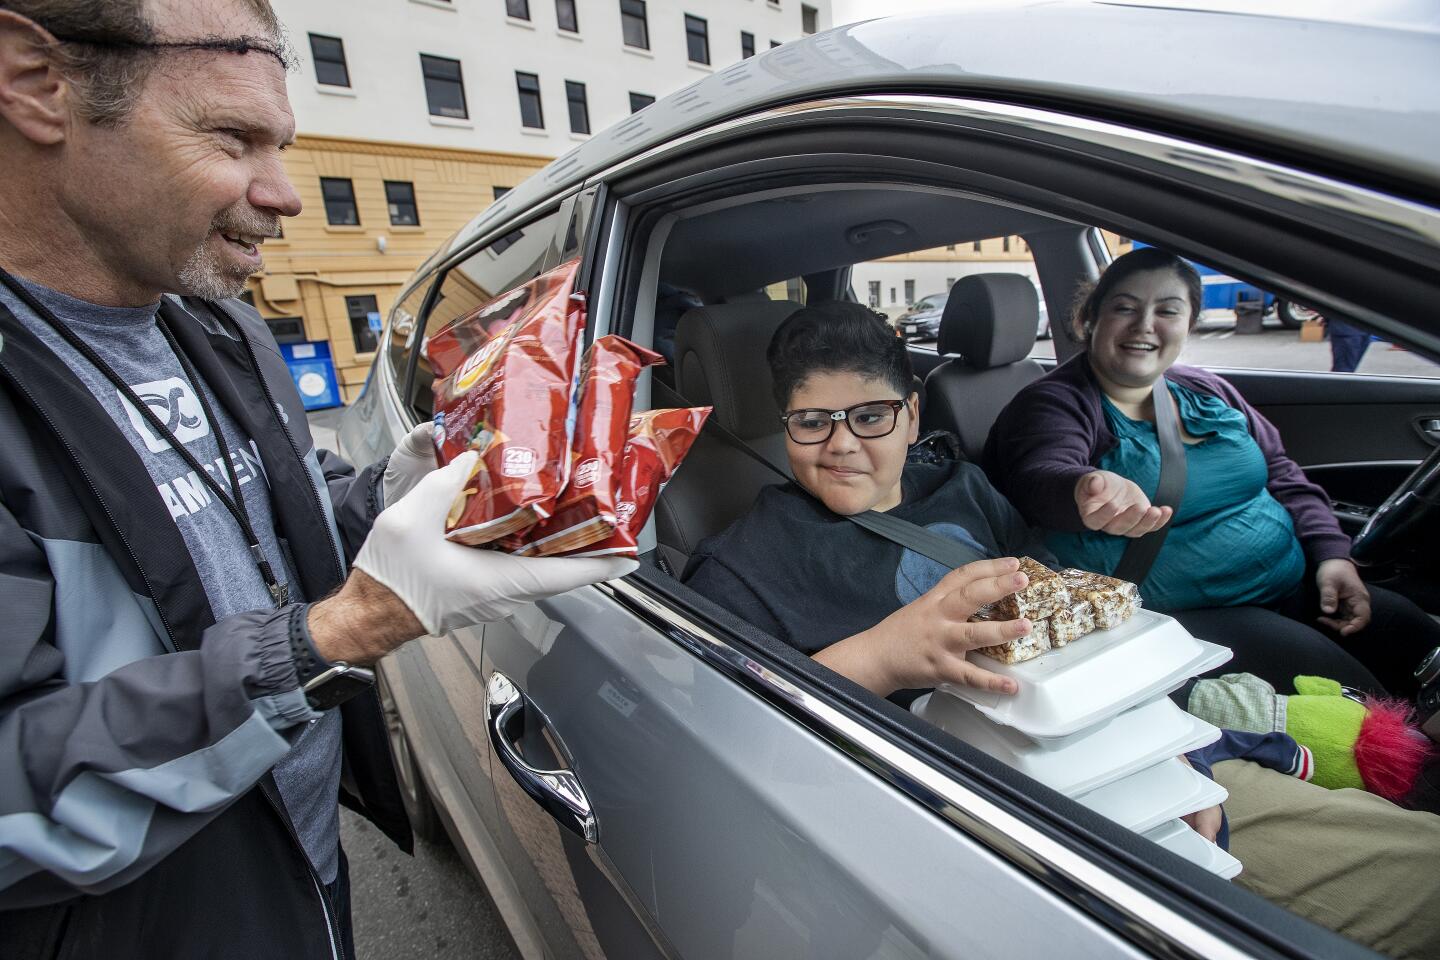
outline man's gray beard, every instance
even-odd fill
[[[246,281],[253,272],[246,268],[226,269],[212,253],[208,241],[201,243],[180,270],[177,279],[184,294],[211,300],[220,300],[238,297],[246,291]]]

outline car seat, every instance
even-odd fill
[[[925,405],[922,421],[926,429],[944,429],[957,434],[964,457],[978,463],[990,429],[1000,412],[1021,389],[1043,376],[1046,369],[1028,356],[1035,342],[1039,316],[1036,290],[1028,277],[1014,273],[977,274],[959,279],[953,286],[941,320],[937,348],[942,355],[957,354],[936,367],[925,379]]]
[[[789,476],[783,431],[772,395],[771,378],[764,356],[775,328],[802,305],[792,301],[757,300],[704,306],[687,311],[677,323],[675,341],[675,379],[678,395],[671,398],[663,385],[654,384],[655,405],[712,405],[714,421],[746,442],[759,455]],[[762,487],[782,481],[782,476],[707,429],[697,440],[657,503],[655,514],[658,551],[663,560],[678,576],[699,541],[726,528],[750,508]]]

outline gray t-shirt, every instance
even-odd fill
[[[222,429],[252,526],[278,580],[289,583],[296,600],[299,586],[276,538],[267,481],[255,442],[243,433],[206,385],[200,384],[219,424],[209,424],[192,383],[154,320],[159,304],[136,308],[105,307],[79,300],[29,281],[21,281],[29,291],[67,324],[134,390],[227,493],[234,496],[214,429]],[[146,466],[179,529],[217,619],[252,610],[272,607],[273,602],[238,522],[208,486],[130,404],[104,374],[89,363],[56,332],[0,284],[0,300],[67,364],[112,417]],[[341,725],[338,711],[328,711],[307,727],[272,772],[305,849],[324,883],[334,882],[338,867],[338,792],[341,764]],[[207,316],[193,318],[214,330],[215,319]]]

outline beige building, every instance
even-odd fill
[[[287,80],[300,136],[286,155],[286,168],[304,203],[302,215],[284,223],[285,237],[265,242],[265,272],[251,281],[249,294],[280,340],[328,341],[344,401],[357,395],[373,358],[377,331],[402,285],[429,254],[503,192],[590,136],[650,103],[740,59],[831,25],[829,0],[526,0],[272,0],[300,63]]]
[[[301,135],[286,155],[286,168],[305,205],[301,215],[284,223],[285,236],[265,243],[265,272],[250,281],[252,301],[282,339],[303,334],[303,340],[329,342],[343,399],[347,402],[358,392],[373,359],[379,321],[387,315],[403,283],[434,249],[504,191],[548,163],[548,158]],[[321,184],[346,180],[353,194],[354,218],[338,215],[345,202],[331,198],[329,215]],[[396,194],[395,184],[407,184],[410,203],[390,204],[386,186]],[[355,219],[358,223],[330,223],[330,219]]]

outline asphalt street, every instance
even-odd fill
[[[402,853],[377,829],[354,813],[341,809],[341,838],[350,866],[356,960],[518,960],[519,956],[490,898],[452,848],[417,841],[414,858]]]

